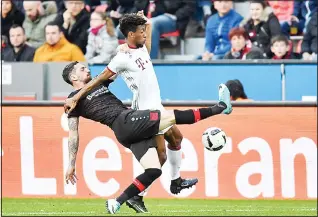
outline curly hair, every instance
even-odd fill
[[[134,13],[130,13],[132,14],[126,14],[121,18],[119,22],[120,26],[120,29],[124,36],[127,37],[128,33],[131,32],[136,32],[137,28],[141,25],[145,25],[146,24],[146,20],[142,17]]]
[[[70,80],[70,75],[74,69],[75,65],[79,63],[78,61],[73,61],[75,62],[69,63],[68,66],[67,64],[63,70],[62,76],[65,82],[66,82],[71,85],[72,85],[72,82]]]

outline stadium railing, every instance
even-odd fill
[[[248,97],[256,101],[301,101],[310,98],[316,101],[317,93],[317,62],[293,60],[285,61],[260,60],[254,61],[232,61],[226,60],[209,62],[195,61],[162,61],[154,60],[153,63],[157,75],[163,101],[196,101],[217,100],[217,87],[219,83],[223,83],[230,79],[239,79],[243,84]],[[64,82],[61,75],[62,69],[68,63],[47,63],[43,64],[27,63],[10,63],[4,62],[2,65],[2,84],[3,98],[7,93],[20,95],[22,93],[35,93],[37,100],[57,100],[56,95],[61,99],[72,91],[72,87]],[[115,93],[121,100],[131,100],[132,95],[123,80],[120,78],[110,86],[111,91]],[[89,65],[93,77],[97,75],[104,69],[106,65]]]

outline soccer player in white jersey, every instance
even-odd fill
[[[120,48],[120,50],[107,67],[110,71],[122,76],[128,87],[133,92],[132,108],[138,110],[146,109],[159,110],[165,110],[161,102],[160,90],[155,72],[150,58],[151,42],[151,24],[141,11],[137,14],[126,14],[120,21],[120,29],[125,36],[127,41],[127,44]],[[169,129],[160,132],[156,137],[157,149],[161,165],[163,165],[167,158],[166,152],[165,139],[168,143],[168,160],[170,163],[171,179],[170,192],[177,195],[183,189],[193,187],[198,181],[198,179],[182,179],[180,175],[180,170],[182,158],[181,143],[183,136],[175,124]],[[143,196],[148,189],[127,201],[126,204],[137,212],[144,213],[148,211],[143,202]]]

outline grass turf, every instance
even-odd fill
[[[293,200],[216,200],[208,199],[204,200],[186,199],[145,199],[145,203],[148,209],[152,213],[146,214],[138,214],[138,215],[177,216],[231,216],[229,215],[238,216],[275,216],[279,215],[284,216],[317,216],[317,200],[309,200],[305,201]],[[37,216],[35,215],[44,216],[105,216],[105,199],[99,199],[28,199],[2,198],[2,215],[5,216]],[[123,204],[118,215],[137,215],[134,211]]]

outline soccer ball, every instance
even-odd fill
[[[225,146],[226,142],[226,136],[225,132],[221,129],[216,127],[213,127],[206,129],[202,136],[202,142],[205,148],[210,151],[218,151],[222,149]]]

